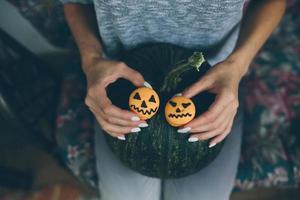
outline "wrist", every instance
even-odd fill
[[[250,55],[240,51],[235,51],[231,54],[230,54],[226,60],[233,64],[235,69],[240,77],[241,79],[246,74],[252,61],[252,56],[248,56]]]
[[[84,68],[87,67],[96,59],[99,59],[103,57],[102,50],[100,44],[97,42],[91,42],[81,41],[83,42],[78,42],[78,45],[81,58],[82,65]],[[82,69],[84,70],[86,69]]]
[[[93,67],[97,60],[98,61],[100,60],[103,59],[102,53],[101,52],[89,51],[85,51],[85,53],[81,53],[81,57],[82,69],[85,74]]]
[[[80,53],[82,61],[83,62],[95,59],[96,58],[102,58],[103,55],[101,50],[97,48],[80,48]]]
[[[97,62],[98,61],[102,59],[103,59],[101,55],[97,54],[93,55],[83,56],[81,56],[81,63],[83,72],[86,74],[92,69]]]

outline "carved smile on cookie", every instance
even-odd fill
[[[188,117],[192,117],[192,114],[188,113],[184,113],[186,114],[169,114],[169,117],[172,118],[179,118]]]
[[[176,127],[181,126],[191,121],[195,116],[195,106],[193,102],[189,99],[185,97],[179,96],[178,96],[171,98],[167,103],[165,109],[165,117],[169,124]]]
[[[139,113],[142,113],[144,115],[150,115],[154,113],[156,113],[158,107],[154,108],[155,109],[151,108],[150,109],[150,110],[139,109],[139,107],[137,107],[134,105],[130,105],[130,107]]]

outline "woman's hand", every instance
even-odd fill
[[[191,132],[191,136],[189,138],[189,142],[195,142],[199,140],[207,140],[213,138],[210,142],[209,147],[212,147],[223,140],[230,132],[239,104],[238,97],[238,91],[239,83],[242,77],[239,68],[238,63],[234,61],[226,60],[212,67],[201,79],[191,86],[183,91],[182,95],[186,97],[190,98],[201,92],[206,90],[212,93],[216,93],[216,99],[206,112],[201,115],[190,122],[180,129],[179,128],[178,132],[183,133]]]
[[[139,117],[134,114],[133,112],[121,109],[113,105],[107,96],[106,87],[120,78],[126,79],[132,82],[137,87],[145,85],[145,81],[142,75],[136,71],[127,66],[125,63],[117,61],[109,60],[100,57],[92,58],[87,61],[83,62],[83,70],[84,68],[87,80],[87,95],[85,99],[85,103],[93,113],[99,123],[104,131],[115,137],[117,137],[122,140],[125,140],[124,134],[132,132],[139,132],[141,129],[138,127],[146,127],[147,123],[144,121],[140,121]]]
[[[202,91],[207,90],[217,94],[215,102],[209,107],[208,111],[184,126],[183,128],[177,131],[183,133],[189,132],[191,133],[189,140],[191,142],[213,138],[210,142],[210,147],[212,147],[223,140],[230,132],[238,106],[238,89],[239,83],[242,77],[246,72],[253,58],[280,21],[284,13],[286,6],[286,0],[279,1],[277,0],[270,0],[268,1],[251,1],[244,15],[239,36],[235,49],[227,59],[213,67],[208,73],[197,82],[183,92],[183,95],[190,98]]]

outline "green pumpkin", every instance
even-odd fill
[[[205,61],[202,53],[194,50],[190,50],[170,44],[161,43],[157,44],[145,44],[121,55],[120,59],[132,68],[140,72],[156,91],[160,98],[160,107],[158,113],[153,117],[147,121],[149,126],[138,133],[131,133],[126,135],[126,140],[123,141],[106,134],[107,143],[113,152],[126,166],[146,176],[155,177],[164,179],[169,178],[177,178],[186,176],[197,172],[214,160],[222,148],[223,143],[218,144],[212,148],[208,147],[209,141],[188,142],[189,134],[178,133],[176,128],[169,125],[164,116],[164,108],[167,102],[173,95],[182,91],[187,87],[196,82],[211,66]],[[136,88],[128,81],[122,79],[108,87],[108,95],[113,104],[124,109],[128,109],[128,98],[130,93]],[[196,117],[208,109],[215,97],[212,93],[204,92],[192,98],[196,108]]]

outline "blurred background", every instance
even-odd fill
[[[81,103],[84,95],[84,88],[79,83],[84,80],[76,75],[80,70],[80,62],[78,53],[64,18],[62,6],[58,0],[0,0],[0,200],[34,200],[74,200],[97,199],[97,179],[94,169],[94,158],[92,137],[93,133],[90,114],[76,104]],[[246,85],[245,92],[246,115],[244,121],[244,134],[241,157],[232,200],[287,200],[300,199],[300,62],[300,0],[288,0],[288,6],[284,19],[252,63],[251,68],[244,80]]]

